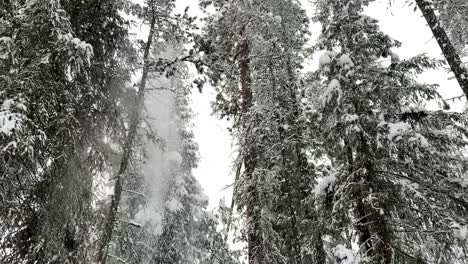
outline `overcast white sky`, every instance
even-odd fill
[[[196,139],[199,143],[201,160],[198,167],[194,172],[210,199],[210,208],[217,206],[220,198],[226,198],[227,204],[231,200],[232,188],[222,189],[233,182],[232,169],[232,162],[235,157],[234,149],[231,145],[230,137],[226,129],[228,125],[211,115],[210,101],[214,99],[213,91],[206,89],[203,93],[193,92],[193,109],[196,114],[194,121]],[[403,43],[402,47],[396,50],[401,58],[407,58],[418,54],[425,53],[434,58],[442,58],[441,51],[433,37],[431,32],[419,10],[414,13],[414,6],[408,6],[405,0],[376,0],[364,13],[379,20],[381,29],[395,39]],[[443,70],[426,72],[420,80],[429,83],[437,83],[441,85],[440,92],[445,99],[461,95],[462,93],[455,79],[449,80],[449,74]],[[178,10],[183,10],[186,6],[190,6],[190,13],[200,15],[197,0],[177,0]],[[312,39],[318,38],[320,25],[312,25]],[[303,6],[311,15],[313,7],[307,0],[303,0]],[[464,104],[460,102],[453,104],[453,110],[460,110]],[[310,67],[316,67],[316,63],[312,62]],[[388,2],[392,1],[391,7]],[[319,54],[313,58],[317,59]]]

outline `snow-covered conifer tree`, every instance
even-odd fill
[[[0,100],[2,107],[0,111],[1,179],[1,202],[2,262],[15,263],[41,261],[57,262],[76,261],[86,261],[90,227],[96,222],[91,210],[93,176],[104,168],[109,153],[104,140],[106,136],[119,135],[120,129],[116,131],[114,125],[119,120],[117,103],[119,94],[129,76],[127,65],[115,58],[118,52],[125,53],[126,30],[119,12],[122,8],[123,2],[100,1],[102,5],[107,5],[106,12],[95,8],[82,8],[65,1],[3,1],[5,16],[0,17],[0,66],[1,84]],[[104,21],[110,21],[106,32],[115,34],[113,38],[108,38],[99,30]],[[106,73],[102,71],[103,64],[110,68]],[[91,1],[81,1],[79,5],[86,5]]]
[[[319,85],[315,93],[320,99],[312,100],[318,104],[317,111],[313,114],[317,123],[314,132],[320,136],[322,159],[327,161],[329,169],[325,170],[322,180],[314,189],[314,194],[322,200],[320,204],[326,229],[325,241],[330,261],[355,259],[351,263],[424,263],[441,261],[447,263],[465,263],[466,236],[462,235],[467,225],[466,167],[467,161],[463,152],[466,146],[465,115],[437,109],[429,110],[424,107],[426,101],[439,102],[441,107],[445,106],[437,92],[438,85],[421,84],[415,81],[416,75],[428,68],[434,68],[441,64],[422,55],[401,61],[392,50],[398,43],[380,31],[376,20],[361,13],[368,1],[320,1],[316,19],[322,23],[322,34],[318,44],[324,50],[319,61]]]
[[[218,92],[215,110],[222,116],[233,120],[233,135],[239,143],[240,150],[239,166],[243,165],[243,171],[236,184],[237,207],[245,209],[249,263],[300,263],[312,257],[316,240],[311,238],[314,218],[314,206],[303,201],[313,186],[314,178],[313,168],[306,158],[307,143],[303,137],[303,129],[308,124],[302,113],[300,75],[303,49],[307,34],[308,19],[297,1],[217,1],[212,4],[217,11],[207,21],[206,33],[200,41],[200,49],[206,54],[202,57],[208,67],[208,76]]]

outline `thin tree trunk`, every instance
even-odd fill
[[[437,17],[431,4],[432,1],[422,0],[415,0],[419,8],[422,12],[425,18],[445,57],[449,65],[465,95],[468,99],[468,73],[462,64],[462,62],[455,48],[451,42],[447,34],[441,25]]]
[[[282,143],[288,145],[287,138],[293,142],[294,146],[288,148],[287,150],[283,149],[282,153],[283,161],[283,168],[290,170],[283,172],[285,176],[288,193],[291,197],[289,204],[289,212],[291,233],[288,241],[291,245],[290,252],[290,263],[298,264],[302,263],[302,254],[301,245],[303,241],[300,233],[298,221],[299,215],[298,211],[301,206],[300,201],[306,196],[302,196],[302,188],[300,188],[301,178],[305,176],[303,169],[306,165],[301,150],[303,143],[303,133],[297,122],[299,115],[299,109],[296,96],[297,88],[295,84],[295,77],[293,72],[291,60],[287,46],[285,51],[286,57],[286,63],[288,78],[290,96],[289,100],[283,102],[288,108],[291,115],[287,116],[287,123],[293,128],[289,131],[280,132]],[[283,23],[284,36],[286,36],[285,28]],[[285,39],[284,43],[289,43]],[[290,158],[293,162],[291,165]]]
[[[123,183],[123,178],[126,172],[131,157],[133,144],[135,139],[140,118],[140,113],[144,98],[144,94],[149,71],[149,53],[151,49],[155,28],[155,23],[156,19],[153,6],[152,9],[149,34],[144,51],[143,59],[144,63],[142,76],[136,98],[135,106],[132,112],[130,123],[130,127],[124,143],[122,156],[119,170],[115,178],[116,179],[114,191],[104,229],[97,255],[97,263],[106,264],[108,244],[111,240],[117,214],[121,198]]]

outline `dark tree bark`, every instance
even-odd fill
[[[140,112],[144,100],[144,96],[149,70],[149,56],[155,31],[155,23],[156,19],[153,6],[152,11],[150,25],[150,29],[144,52],[143,59],[144,63],[142,77],[139,85],[139,89],[136,98],[135,106],[133,109],[131,117],[129,130],[124,143],[123,149],[123,153],[120,164],[119,170],[115,178],[116,179],[113,196],[112,197],[111,203],[105,225],[103,235],[100,241],[100,244],[97,255],[97,263],[106,264],[108,244],[111,240],[117,214],[121,198],[123,183],[123,178],[126,172],[131,156],[135,137],[136,137],[138,125],[140,120]]]
[[[250,48],[247,40],[243,40],[243,41],[239,47],[239,54],[238,63],[241,85],[242,110],[244,114],[248,112],[252,104],[252,97],[251,84],[252,82],[250,74]]]
[[[244,165],[244,176],[248,179],[249,185],[247,189],[248,193],[248,199],[246,207],[248,236],[248,254],[249,264],[262,264],[264,259],[264,254],[260,219],[261,217],[261,209],[258,203],[259,200],[256,180],[254,179],[253,174],[256,164],[256,152],[254,146],[246,146],[244,150],[246,154],[243,161]],[[250,69],[250,49],[248,41],[244,39],[239,47],[238,65],[240,77],[242,105],[242,111],[244,115],[248,112],[252,104],[252,97]]]
[[[442,27],[438,19],[430,2],[426,0],[415,0],[418,6],[427,22],[443,53],[445,58],[449,64],[452,71],[455,75],[456,78],[466,97],[468,98],[468,73],[462,64],[462,62],[455,48],[451,42],[446,32]]]
[[[376,263],[389,264],[393,263],[394,258],[391,246],[392,235],[384,216],[372,205],[372,201],[364,201],[364,198],[371,192],[377,193],[381,190],[382,182],[380,182],[376,176],[373,163],[370,157],[372,157],[372,153],[369,145],[363,134],[360,135],[360,144],[357,152],[359,153],[356,158],[361,160],[358,161],[365,168],[365,172],[361,173],[359,184],[356,195],[357,201],[355,211],[357,219],[358,219],[357,228],[360,232],[359,243],[366,251],[369,257]]]

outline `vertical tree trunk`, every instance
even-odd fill
[[[290,246],[289,251],[289,263],[294,264],[299,264],[302,262],[301,237],[299,227],[300,217],[298,212],[301,206],[300,201],[304,198],[301,186],[301,178],[305,176],[303,169],[306,165],[301,152],[303,141],[302,137],[303,133],[298,125],[297,121],[299,117],[299,110],[297,102],[296,93],[295,77],[292,69],[291,60],[287,49],[286,52],[286,65],[288,76],[288,91],[291,95],[286,100],[280,103],[285,105],[290,113],[287,117],[287,124],[291,126],[290,131],[280,131],[281,142],[288,148],[282,150],[282,161],[283,169],[282,173],[285,180],[286,189],[289,196],[289,206],[288,204],[290,233],[287,239]]]
[[[247,40],[245,38],[239,46],[239,55],[238,64],[240,77],[241,87],[242,111],[244,114],[248,112],[252,104],[252,95],[251,84],[252,82],[250,74],[250,48]]]
[[[149,69],[149,53],[151,49],[155,28],[156,17],[155,16],[154,7],[149,7],[152,8],[149,34],[144,51],[143,61],[144,61],[142,77],[139,85],[139,89],[136,98],[135,106],[133,109],[131,117],[129,130],[124,143],[122,156],[118,172],[115,178],[116,180],[112,197],[111,203],[105,225],[103,235],[101,239],[97,255],[97,263],[106,264],[108,244],[111,240],[117,214],[121,198],[123,183],[123,178],[126,172],[131,157],[134,140],[135,139],[140,118],[140,112],[144,99],[144,95]]]
[[[254,146],[246,146],[244,150],[246,154],[244,158],[244,172],[245,176],[248,180],[248,199],[246,207],[248,236],[248,254],[249,264],[263,264],[263,253],[264,255],[262,236],[260,221],[261,215],[261,209],[258,203],[259,200],[256,180],[254,179],[253,174],[256,164],[256,152]],[[239,46],[239,53],[238,64],[241,86],[242,110],[244,116],[249,110],[252,104],[252,97],[250,69],[250,49],[248,41],[245,38]],[[245,129],[249,129],[246,126]]]
[[[358,198],[355,210],[356,216],[359,220],[357,224],[357,228],[360,232],[359,243],[365,250],[370,258],[376,263],[389,264],[393,263],[393,251],[390,245],[392,237],[390,230],[384,216],[379,210],[372,205],[372,201],[363,201],[370,193],[379,193],[381,184],[376,177],[373,164],[371,159],[372,155],[370,149],[370,147],[363,134],[360,134],[360,145],[357,152],[360,154],[357,157],[365,170],[365,172],[361,173],[359,179],[360,186],[357,192],[356,197]]]
[[[431,4],[432,1],[424,0],[415,0],[419,8],[422,12],[430,28],[440,47],[456,78],[466,97],[468,98],[468,73],[462,64],[462,62],[455,48],[452,44],[447,34],[443,28],[442,28],[438,19]]]
[[[299,216],[304,216],[305,214],[299,214],[298,211],[301,210],[301,201],[310,195],[308,191],[303,189],[295,190],[294,188],[300,188],[301,183],[306,175],[309,175],[310,171],[304,168],[308,168],[308,163],[307,159],[301,151],[304,147],[304,133],[298,122],[300,115],[300,108],[297,96],[297,89],[298,89],[296,77],[293,69],[293,65],[289,48],[290,47],[285,47],[287,73],[289,86],[290,98],[291,101],[287,104],[291,106],[291,115],[288,119],[288,123],[294,128],[287,137],[290,137],[292,142],[295,142],[294,147],[290,149],[294,163],[294,176],[289,182],[290,194],[295,193],[290,205],[291,227],[293,231],[293,235],[291,243],[293,244],[293,251],[296,263],[302,263],[306,260],[306,256],[302,256],[302,246],[304,242],[300,234],[301,232],[298,222],[299,222],[303,219]],[[317,235],[314,240],[315,257],[316,263],[325,263],[325,258],[326,254],[323,247],[322,234],[321,236],[322,230],[316,230]],[[284,43],[290,43],[287,37],[287,30],[284,22],[282,22],[283,40]]]

